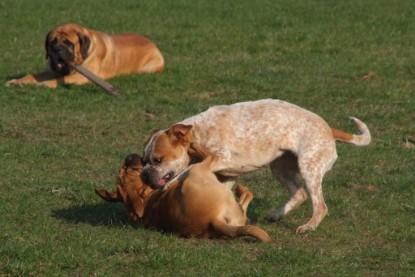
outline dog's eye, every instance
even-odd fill
[[[58,39],[55,37],[50,43],[50,45],[56,45],[58,43]]]
[[[63,43],[64,43],[66,47],[70,48],[73,47],[72,41],[71,43],[69,40],[64,40]]]
[[[153,161],[154,164],[160,164],[162,162],[162,158],[154,158]]]

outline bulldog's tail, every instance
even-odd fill
[[[354,144],[358,146],[364,146],[369,144],[371,140],[371,135],[369,130],[365,123],[354,117],[350,117],[350,118],[354,123],[361,133],[358,135],[351,134],[338,129],[332,128],[332,134],[334,139],[337,140]]]
[[[239,226],[229,225],[221,221],[217,220],[212,223],[213,230],[214,229],[218,234],[223,235],[232,238],[243,236],[250,236],[255,238],[262,242],[269,242],[272,240],[271,239],[267,233],[263,230],[258,227],[251,225]]]

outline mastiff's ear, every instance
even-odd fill
[[[53,31],[49,31],[46,36],[45,41],[45,45],[46,57],[44,58],[48,59],[49,55],[49,46],[50,40],[49,38],[52,32]]]
[[[80,51],[83,58],[86,59],[88,56],[88,52],[90,45],[91,41],[89,37],[81,33],[78,33],[79,40],[80,44]]]

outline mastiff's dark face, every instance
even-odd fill
[[[87,58],[90,45],[90,38],[80,30],[76,30],[72,25],[72,28],[58,28],[48,33],[45,40],[46,56],[49,60],[49,65],[52,70],[62,75],[69,75],[73,70],[68,64],[73,64],[80,65]]]

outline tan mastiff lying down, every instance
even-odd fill
[[[69,64],[82,66],[94,74],[103,79],[107,79],[122,75],[131,74],[151,73],[162,72],[164,68],[164,60],[162,54],[154,43],[145,37],[137,34],[128,34],[110,35],[99,31],[93,30],[77,24],[70,23],[58,26],[52,30],[46,35],[45,44],[46,56],[48,60],[48,64],[47,69],[41,72],[29,74],[19,79],[14,79],[7,82],[5,86],[20,86],[30,84],[55,88],[59,85],[82,85],[88,83],[88,79],[79,73],[73,70]]]

